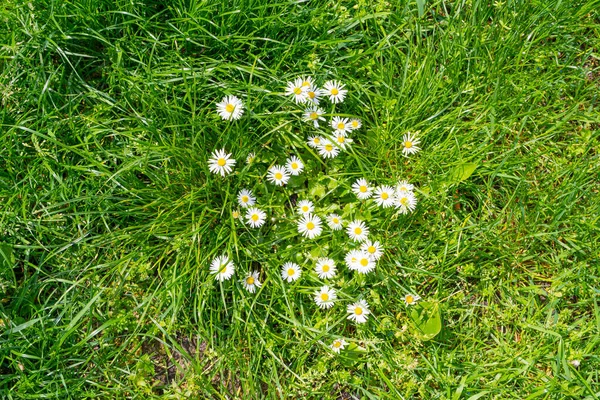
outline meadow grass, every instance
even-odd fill
[[[600,397],[600,177],[598,96],[600,87],[600,1],[382,1],[209,1],[5,0],[0,7],[0,397],[8,399],[59,398],[129,398],[518,399],[596,399]],[[342,304],[326,311],[317,309],[311,295],[320,282],[309,274],[310,257],[341,254],[348,239],[328,232],[318,244],[300,238],[294,225],[287,224],[295,194],[324,207],[349,201],[349,186],[360,176],[384,184],[407,178],[417,186],[418,210],[407,216],[367,208],[347,209],[365,217],[386,249],[375,273],[357,277],[344,273],[335,281],[344,304],[363,295],[374,313],[363,327],[348,322]],[[347,101],[326,110],[363,119],[351,150],[325,162],[304,141],[315,129],[300,120],[301,109],[281,95],[287,82],[300,75],[343,81],[349,90]],[[411,291],[440,307],[444,328],[434,339],[425,341],[413,329],[401,296]],[[256,232],[231,217],[238,189],[251,186],[275,220]],[[306,173],[282,189],[265,181],[268,166],[296,153],[306,162]],[[219,283],[207,272],[211,259],[228,251],[240,267],[233,281]],[[207,161],[214,149],[226,148],[238,161],[234,174],[224,178],[209,173]],[[221,121],[214,106],[226,93],[241,97],[247,109],[240,121]],[[306,263],[304,279],[290,286],[278,279],[279,265],[287,260]],[[264,287],[252,296],[238,283],[243,270],[262,270]],[[410,158],[402,157],[402,133],[419,131],[423,150]],[[351,340],[352,347],[336,356],[328,346],[338,336]],[[243,163],[250,151],[258,155],[253,165]]]

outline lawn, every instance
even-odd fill
[[[0,399],[263,399],[599,399],[600,393],[600,0],[459,0],[455,1],[351,0],[266,1],[262,0],[3,0],[0,13]],[[321,98],[325,119],[318,128],[303,119],[306,106],[285,94],[288,83],[310,75],[321,88],[328,81],[341,82],[348,91],[342,103]],[[384,251],[369,274],[351,270],[344,257],[359,246],[344,230],[335,231],[325,220],[333,212],[347,225],[360,219]],[[413,212],[358,199],[351,186],[363,177],[375,188],[410,181],[417,203]],[[314,135],[332,135],[331,118],[360,119],[362,126],[346,134],[353,141],[335,157],[325,158],[306,141]],[[303,200],[311,201],[322,221],[322,233],[311,239],[300,233],[297,205]],[[282,186],[271,183],[270,171],[293,155],[302,160],[305,169]],[[263,225],[253,229],[237,199],[241,189],[251,190],[266,218]],[[223,120],[216,107],[225,96],[238,96],[245,110],[238,120]],[[225,176],[209,170],[209,159],[222,148],[237,162]],[[214,259],[225,254],[236,266],[231,279],[210,270]],[[313,297],[325,284],[338,292],[332,307],[321,309]],[[328,257],[337,265],[337,275],[325,280],[315,272],[315,264]],[[361,300],[369,305],[366,321],[349,319],[347,308]],[[292,262],[302,270],[299,280],[283,279],[281,265]],[[262,284],[251,294],[243,283],[252,270]],[[406,154],[407,133],[418,139],[419,152]],[[405,295],[421,296],[415,305],[406,305]],[[339,353],[331,347],[336,339],[347,343]]]

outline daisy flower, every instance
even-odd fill
[[[252,228],[258,228],[262,226],[265,222],[266,218],[266,213],[258,208],[252,207],[247,209],[246,218],[247,223],[251,225]]]
[[[414,211],[416,207],[417,201],[416,196],[411,192],[397,192],[396,195],[395,206],[399,209],[401,214],[407,214]]]
[[[268,180],[272,183],[281,186],[286,185],[290,177],[290,176],[285,167],[277,165],[270,167],[268,174]]]
[[[343,102],[346,95],[348,91],[342,88],[346,87],[340,82],[333,80],[334,81],[329,81],[324,84],[325,94],[329,96],[330,101],[333,103],[339,103]]]
[[[236,210],[232,211],[232,216],[234,219],[238,219],[240,216],[240,212],[239,210]]]
[[[333,136],[334,139],[337,146],[345,150],[346,148],[353,140],[347,137],[345,133],[335,132]]]
[[[230,279],[233,275],[235,271],[235,267],[233,263],[229,259],[227,255],[222,255],[217,257],[211,262],[210,271],[213,274],[215,274],[215,279],[221,281]]]
[[[308,145],[313,148],[317,148],[321,145],[324,140],[322,137],[318,136],[310,136],[307,142]]]
[[[306,122],[313,122],[314,127],[317,128],[319,127],[319,120],[324,121],[325,121],[325,118],[321,116],[325,114],[324,110],[318,107],[314,106],[306,108],[303,115],[303,120]]]
[[[360,128],[361,128],[362,124],[361,120],[355,118],[350,120],[350,127],[352,130],[356,130]]]
[[[353,220],[347,227],[347,233],[352,240],[355,241],[362,242],[366,240],[369,232],[369,228],[365,225],[363,221],[359,220]]]
[[[395,203],[394,189],[390,186],[385,185],[378,187],[375,191],[374,195],[374,199],[377,205],[386,208],[393,206]]]
[[[307,91],[314,86],[314,78],[310,76],[308,76],[300,78],[301,84],[301,88],[306,91]]]
[[[344,134],[348,133],[352,129],[350,124],[348,118],[333,117],[332,121],[331,122],[331,126],[334,130],[336,133],[340,133]]]
[[[232,169],[236,162],[236,160],[231,158],[231,154],[227,154],[224,149],[219,150],[215,150],[212,155],[208,162],[210,172],[224,176],[227,174],[231,173]]]
[[[301,270],[300,266],[292,262],[288,262],[283,265],[281,273],[282,277],[282,279],[286,280],[287,282],[291,282],[295,281],[299,278],[301,274]]]
[[[346,254],[345,258],[345,262],[347,266],[350,270],[356,270],[358,269],[358,265],[359,258],[361,255],[361,251],[359,250],[353,249],[355,250],[351,250]]]
[[[360,300],[353,304],[347,306],[348,317],[347,318],[352,320],[359,324],[367,321],[367,317],[370,313],[368,303],[364,300]]]
[[[355,194],[360,200],[365,200],[371,197],[372,193],[372,189],[365,178],[359,178],[352,186],[352,190]]]
[[[375,261],[380,259],[383,254],[383,249],[379,242],[377,241],[366,240],[363,244],[362,244],[360,249],[368,253],[371,259]]]
[[[318,149],[319,154],[324,158],[332,158],[336,157],[339,153],[340,149],[327,139],[323,139],[317,149]]]
[[[305,103],[307,100],[306,89],[303,85],[303,78],[297,78],[292,82],[288,82],[285,94],[288,95],[292,95],[296,104],[301,103]]]
[[[336,275],[336,268],[335,264],[333,260],[328,258],[320,258],[317,262],[315,267],[315,271],[320,279],[330,279]]]
[[[307,214],[302,217],[298,223],[298,232],[304,236],[312,239],[320,235],[322,231],[321,220],[317,215]]]
[[[319,290],[314,293],[314,299],[316,304],[321,308],[330,308],[334,305],[334,301],[337,297],[335,289],[331,288],[330,289],[327,285],[323,285],[320,290]]]
[[[249,153],[246,159],[246,163],[249,165],[255,160],[256,156],[257,155],[253,152],[252,152],[250,153]]]
[[[317,105],[320,103],[320,98],[325,94],[323,90],[315,87],[316,86],[310,86],[306,91],[307,101]]]
[[[408,306],[413,305],[415,304],[421,299],[420,296],[412,294],[406,294],[404,297],[404,301],[407,307]]]
[[[251,191],[246,189],[242,189],[239,193],[237,198],[239,203],[241,207],[246,208],[255,204],[256,200]]]
[[[286,168],[288,172],[292,175],[298,175],[302,172],[304,168],[304,164],[303,163],[298,157],[294,156],[292,156],[286,160]]]
[[[312,202],[308,200],[303,200],[298,203],[299,214],[310,214],[313,210],[314,212],[314,207]]]
[[[355,265],[355,270],[360,273],[366,274],[374,270],[376,266],[375,261],[370,257],[369,253],[365,251],[360,250],[356,253],[357,257],[357,261]]]
[[[327,222],[329,227],[334,230],[338,230],[342,229],[342,225],[343,221],[341,217],[339,215],[335,214],[331,214],[327,216]]]
[[[403,136],[403,148],[402,153],[406,156],[416,153],[421,150],[419,146],[417,145],[421,142],[420,141],[416,136],[414,136],[409,132]]]
[[[257,271],[253,271],[247,275],[242,282],[243,286],[247,290],[251,293],[255,292],[256,288],[261,288],[262,284],[259,280],[259,272]]]
[[[227,96],[222,99],[222,101],[216,105],[218,114],[222,117],[223,120],[236,120],[240,118],[244,112],[244,108],[243,104],[241,100],[235,96]]]
[[[334,352],[339,354],[341,349],[342,351],[348,343],[343,339],[335,339],[330,347]]]
[[[404,192],[412,192],[414,189],[414,185],[410,184],[408,181],[404,180],[401,180],[396,186],[396,191],[397,193]]]

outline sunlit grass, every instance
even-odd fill
[[[415,2],[318,1],[269,3],[250,0],[223,2],[178,1],[154,2],[36,0],[31,2],[11,1],[0,6],[0,338],[0,398],[300,398],[594,399],[600,397],[599,224],[598,92],[600,85],[600,1],[500,2],[459,1],[427,3],[421,18]],[[356,201],[349,188],[359,176],[384,185],[406,179],[415,184],[419,203],[414,214],[401,217],[392,211],[355,205],[345,211],[365,218],[386,250],[374,273],[364,276],[342,272],[335,279],[340,305],[321,311],[311,298],[322,282],[311,269],[317,257],[333,256],[340,265],[349,246],[347,236],[326,230],[318,245],[300,238],[292,216],[295,195],[342,216],[345,204]],[[350,150],[326,162],[305,141],[316,129],[302,120],[302,108],[282,96],[287,82],[304,75],[313,75],[320,84],[333,78],[346,84],[349,94],[342,104],[324,103],[328,122],[332,114],[362,119]],[[444,329],[432,340],[423,342],[413,328],[402,297],[411,292],[440,307]],[[251,188],[272,220],[259,230],[248,229],[232,216],[240,189]],[[267,169],[294,154],[306,163],[305,172],[282,189],[267,182]],[[219,284],[208,271],[211,260],[226,251],[240,268],[233,280]],[[208,158],[223,147],[238,161],[233,175],[222,177],[209,173]],[[226,95],[240,96],[247,110],[239,121],[222,121],[215,106]],[[365,297],[373,313],[366,324],[356,325],[346,319],[345,305]],[[280,265],[287,260],[305,264],[303,279],[291,284],[281,280]],[[263,287],[250,295],[239,281],[245,272],[260,269]],[[418,133],[422,152],[404,158],[402,134]],[[337,356],[328,346],[340,336],[353,344]],[[257,154],[253,164],[244,163],[249,153]]]

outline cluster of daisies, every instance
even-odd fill
[[[344,264],[349,270],[361,274],[374,272],[378,261],[385,252],[380,242],[369,238],[370,230],[364,220],[345,221],[337,213],[322,214],[317,211],[313,202],[305,199],[297,203],[297,232],[308,239],[315,239],[322,234],[326,224],[332,231],[344,230],[354,247],[344,255]],[[295,103],[307,105],[303,115],[304,121],[312,123],[315,128],[320,128],[319,121],[325,121],[325,111],[319,106],[324,96],[333,104],[342,103],[349,92],[339,81],[328,81],[320,89],[311,76],[288,82],[285,94],[291,96]],[[404,215],[414,211],[417,203],[413,185],[405,181],[399,181],[395,187],[387,185],[373,186],[366,179],[360,178],[350,188],[359,201],[371,202],[382,208],[394,207]],[[330,123],[332,132],[308,137],[308,145],[316,149],[323,158],[333,158],[352,143],[349,133],[361,127],[361,120],[333,116]],[[259,229],[266,223],[267,214],[257,203],[257,198],[250,189],[244,188],[237,194],[237,203],[245,211],[244,221],[250,228]],[[272,165],[268,170],[266,179],[276,186],[285,186],[291,177],[302,173],[306,167],[300,158],[292,156],[282,165]],[[208,163],[209,169],[212,173],[224,176],[232,172],[237,162],[223,149],[214,151]],[[244,114],[244,106],[241,100],[234,96],[226,96],[217,106],[217,112],[225,120],[238,120]],[[235,273],[235,263],[226,255],[220,255],[213,259],[209,270],[219,282],[231,279]],[[320,309],[330,309],[339,301],[336,288],[329,284],[324,284],[312,294],[314,301]],[[371,313],[367,300],[360,299],[346,306],[347,318],[358,324],[364,324]],[[313,269],[320,280],[332,279],[337,275],[338,267],[335,260],[326,257],[317,259]],[[295,262],[284,262],[279,273],[283,281],[291,283],[299,280],[303,272],[302,267]],[[254,270],[246,274],[240,282],[250,294],[262,287],[259,271]],[[419,151],[419,140],[409,133],[403,136],[403,154],[410,155]],[[332,350],[339,353],[348,343],[343,339],[336,339],[330,346]],[[416,304],[421,298],[416,294],[406,294],[404,300],[407,306]],[[247,163],[251,163],[254,156],[253,152],[248,156]],[[234,211],[234,218],[240,218],[240,211]]]

